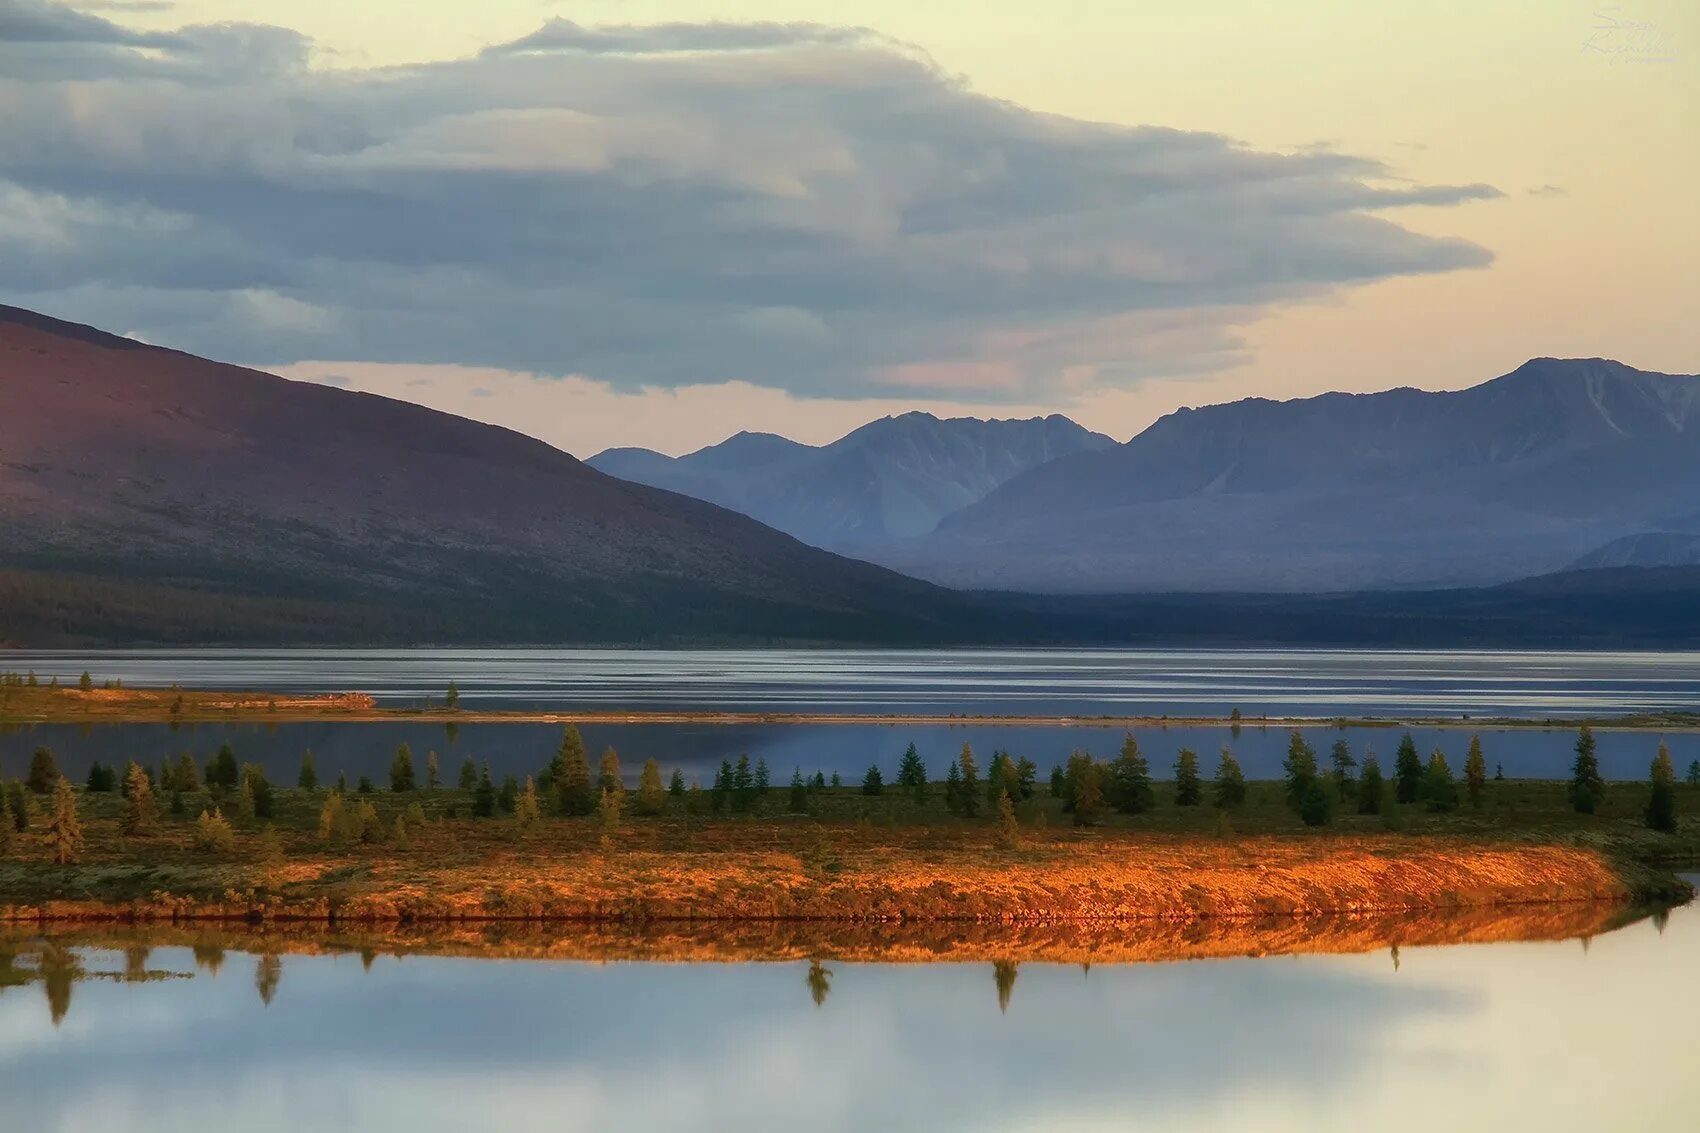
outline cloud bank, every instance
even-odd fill
[[[554,375],[582,374],[627,390],[742,381],[813,397],[941,396],[985,403],[1030,401],[1221,368],[1240,359],[1236,330],[1268,308],[1366,281],[1483,266],[1492,258],[1480,245],[1417,234],[1382,215],[1398,205],[1443,206],[1500,195],[1487,185],[1413,186],[1374,161],[1331,152],[1261,153],[1214,134],[1101,125],[1036,112],[979,94],[919,53],[865,29],[770,23],[586,28],[562,19],[470,59],[361,71],[314,69],[309,40],[285,28],[226,24],[144,34],[46,0],[0,0],[0,294],[8,300],[251,365],[330,360],[476,366]]]

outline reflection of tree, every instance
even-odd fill
[[[448,745],[452,746],[456,743],[459,733],[459,725],[453,721],[449,721],[444,724],[445,735]]]
[[[203,969],[215,978],[223,964],[225,956],[225,949],[216,943],[198,942],[192,946],[193,957],[197,968]]]
[[[133,944],[124,948],[125,963],[124,982],[143,982],[148,978],[146,965],[151,953],[151,948],[145,945]]]
[[[282,974],[282,957],[275,953],[265,953],[258,958],[255,975],[255,984],[263,1004],[268,1006],[272,1001]]]
[[[1394,971],[1398,972],[1400,968],[1400,950],[1397,942],[1390,945],[1390,952]]]
[[[833,973],[830,969],[825,968],[819,959],[811,960],[806,980],[813,1002],[817,1008],[822,1006],[830,993],[830,984]]]
[[[1018,962],[1005,959],[994,961],[994,975],[1000,1012],[1006,1012],[1018,973]]]
[[[1662,937],[1670,919],[1670,907],[1661,907],[1652,912],[1651,919],[1657,933]]]
[[[377,950],[368,947],[361,950],[360,954],[363,971],[369,972],[372,968],[377,955]]]
[[[38,969],[48,1001],[52,1023],[56,1027],[61,1023],[70,1006],[73,983],[84,974],[79,957],[71,950],[49,943],[43,945],[38,958]]]

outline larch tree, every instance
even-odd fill
[[[139,764],[131,762],[127,770],[125,788],[126,802],[121,825],[127,835],[144,836],[156,832],[158,824],[158,809],[152,786],[145,772]]]
[[[557,753],[555,771],[551,783],[556,795],[556,809],[563,815],[582,816],[594,813],[598,796],[592,784],[587,751],[577,727],[569,726],[564,730],[562,743]]]
[[[428,789],[435,790],[440,786],[439,763],[437,753],[433,750],[429,750],[426,761],[426,784]]]
[[[980,781],[977,764],[971,746],[965,743],[957,759],[961,779],[957,803],[959,811],[964,817],[973,817],[977,812],[979,803]]]
[[[69,781],[61,776],[53,790],[52,801],[45,833],[55,861],[62,866],[80,860],[84,845],[84,834],[77,810],[76,794]]]
[[[311,792],[318,787],[318,778],[315,761],[311,749],[307,749],[303,756],[298,776],[298,787],[303,790]]]
[[[1432,754],[1426,767],[1422,795],[1424,803],[1430,811],[1440,813],[1455,810],[1458,805],[1458,792],[1449,764],[1443,752],[1437,748]]]
[[[603,753],[600,760],[597,786],[601,795],[605,796],[611,794],[618,796],[623,807],[625,789],[618,752],[610,745]]]
[[[666,793],[657,760],[650,757],[644,764],[640,774],[637,805],[640,813],[651,817],[661,815],[665,806]]]
[[[1467,795],[1472,805],[1479,806],[1481,797],[1486,788],[1487,774],[1484,755],[1479,735],[1473,735],[1467,753],[1464,772]]]
[[[527,775],[523,788],[517,796],[514,812],[518,827],[524,831],[535,830],[541,823],[541,809],[534,778]]]

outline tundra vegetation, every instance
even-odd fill
[[[1402,740],[1394,777],[1384,781],[1376,756],[1334,743],[1325,772],[1304,732],[1292,732],[1280,781],[1249,781],[1229,748],[1207,769],[1190,749],[1173,752],[1173,780],[1153,780],[1148,758],[1130,734],[1110,760],[1079,750],[1044,776],[1031,759],[999,750],[983,758],[966,744],[933,780],[913,747],[884,767],[876,761],[856,785],[838,785],[800,766],[776,785],[764,760],[725,759],[707,789],[649,757],[629,790],[619,752],[606,749],[593,775],[583,738],[569,725],[552,757],[532,774],[502,778],[468,759],[455,785],[416,781],[411,751],[395,751],[388,790],[321,786],[307,754],[290,788],[225,744],[200,765],[189,759],[103,770],[79,787],[61,775],[51,750],[36,751],[20,779],[0,782],[0,912],[110,915],[119,908],[183,916],[289,909],[307,916],[499,916],[1006,917],[1176,913],[1138,901],[1172,899],[1175,870],[1200,870],[1183,912],[1259,914],[1294,910],[1282,891],[1364,907],[1483,903],[1559,894],[1597,897],[1608,873],[1624,894],[1678,886],[1663,870],[1700,861],[1700,785],[1680,779],[1661,745],[1644,783],[1600,781],[1589,732],[1579,732],[1572,781],[1486,779],[1481,740],[1470,742],[1462,785],[1440,749],[1424,761]]]

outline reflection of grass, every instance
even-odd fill
[[[781,813],[787,793],[776,789],[752,816],[631,818],[609,834],[592,818],[549,818],[535,832],[522,831],[512,818],[471,819],[469,795],[453,789],[372,795],[385,832],[409,804],[419,803],[427,820],[408,829],[406,843],[324,844],[317,838],[317,813],[326,793],[278,789],[274,854],[257,824],[238,822],[238,848],[226,859],[193,850],[190,818],[213,800],[197,795],[153,837],[123,837],[116,793],[82,796],[88,847],[81,864],[52,865],[39,816],[0,866],[0,902],[17,916],[300,917],[316,920],[450,920],[462,918],[964,920],[1031,923],[1120,921],[1144,917],[1238,917],[1559,901],[1620,900],[1679,888],[1675,880],[1637,862],[1694,860],[1700,824],[1688,816],[1678,835],[1654,834],[1637,821],[1642,789],[1613,785],[1601,815],[1583,818],[1568,811],[1562,783],[1492,783],[1482,806],[1439,815],[1407,807],[1396,834],[1374,816],[1343,815],[1337,827],[1308,831],[1280,802],[1279,784],[1257,783],[1225,832],[1211,807],[1173,807],[1161,785],[1156,811],[1079,830],[1048,796],[1026,802],[1019,850],[1000,848],[996,821],[956,819],[936,797],[924,806],[894,793],[871,799],[852,789],[817,793],[806,816]],[[1684,787],[1684,813],[1692,814],[1700,792]]]

